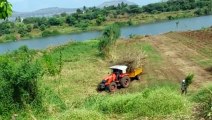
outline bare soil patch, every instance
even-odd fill
[[[152,36],[148,38],[149,42],[161,53],[161,55],[164,59],[164,64],[160,69],[159,75],[160,74],[161,74],[167,78],[173,78],[177,81],[179,82],[183,79],[184,79],[186,75],[190,73],[194,73],[195,74],[193,87],[200,87],[202,84],[203,83],[210,81],[212,81],[212,76],[201,67],[189,59],[189,56],[192,55],[199,55],[199,54],[195,49],[191,49],[191,48],[178,41],[177,39],[173,39],[164,35],[160,35],[156,36]]]

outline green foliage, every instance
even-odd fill
[[[43,58],[44,60],[43,64],[46,72],[50,74],[51,75],[55,75],[60,73],[61,71],[61,69],[62,63],[59,62],[63,62],[59,60],[63,58],[56,58],[58,59],[51,57],[53,56],[49,54],[45,54]],[[59,57],[61,57],[60,55]],[[61,67],[60,65],[61,63]]]
[[[211,8],[204,7],[202,8],[198,8],[194,13],[197,15],[207,15],[212,14],[212,12]]]
[[[110,40],[110,44],[114,44],[116,40],[120,37],[120,28],[117,24],[113,24],[105,28],[105,31],[104,29],[102,37],[104,38],[108,38]]]
[[[56,30],[51,31],[47,30],[44,30],[42,34],[43,37],[46,37],[59,34],[60,33]]]
[[[28,32],[27,33],[28,29],[25,24],[21,23],[19,24],[17,24],[18,29],[18,33],[21,34],[21,37],[24,37]]]
[[[82,30],[86,30],[88,26],[88,21],[82,21],[80,22],[74,25],[76,26],[74,27],[78,27]]]
[[[102,16],[98,16],[97,20],[96,18],[96,23],[97,25],[101,25],[102,23],[103,22],[107,19]]]
[[[199,119],[203,118],[207,120],[211,120],[212,118],[212,87],[211,85],[209,86],[204,88],[200,90],[193,96],[193,100],[198,103],[199,103],[199,104],[196,109],[197,111],[196,110],[196,115],[197,119]]]
[[[102,38],[100,40],[99,45],[99,49],[101,53],[101,54],[105,55],[109,55],[110,47],[114,47],[113,46],[118,38],[120,37],[120,29],[118,25],[117,24],[113,24],[105,28],[104,32],[103,30]]]
[[[29,32],[33,31],[32,30],[32,25],[27,25],[26,31]]]
[[[0,19],[5,19],[12,15],[12,4],[11,4],[6,0],[0,0]]]
[[[6,35],[5,38],[5,39],[9,41],[10,40],[16,40],[16,37],[14,35],[8,34],[10,35]]]
[[[51,17],[48,21],[48,24],[53,26],[57,26],[62,25],[62,23],[61,19],[55,17]]]
[[[100,113],[95,111],[91,111],[84,109],[76,109],[65,113],[60,119],[75,120],[86,120],[84,119],[89,120],[105,120],[105,117]]]
[[[59,15],[62,17],[66,17],[67,15],[68,14],[64,12]]]
[[[44,31],[46,28],[47,27],[43,24],[38,28],[42,31]]]
[[[71,26],[76,24],[77,22],[76,18],[72,16],[68,16],[66,19],[66,23]]]
[[[8,34],[13,33],[14,29],[13,31],[14,25],[14,23],[7,21],[0,23],[0,36],[4,34]]]
[[[194,74],[190,74],[186,76],[185,81],[188,87],[193,81],[194,75]]]
[[[127,22],[129,26],[133,25],[133,23],[132,19],[131,19]]]
[[[5,56],[0,56],[0,82],[1,80],[0,87],[0,99],[1,99],[0,103],[0,107],[3,107],[3,109],[0,109],[0,115],[1,115],[5,112],[9,112],[15,106],[19,106],[21,109],[25,104],[30,104],[36,102],[41,102],[40,100],[37,82],[43,74],[43,71],[41,65],[39,61],[34,59],[34,55],[26,46],[19,48],[20,49],[11,54],[3,55]]]
[[[167,2],[163,2],[150,4],[142,7],[143,11],[144,12],[151,13],[155,13],[155,11],[162,12],[178,11],[181,10],[189,10],[197,8],[201,8],[205,7],[211,10],[211,4],[210,0],[196,0],[198,1],[192,0],[180,0],[176,1],[172,0],[168,0]]]
[[[20,26],[15,26],[11,24],[5,23],[7,22],[0,23],[0,36],[3,36],[5,34],[16,34],[17,32],[22,35],[20,36],[22,37],[26,37],[31,36],[26,34],[29,34],[27,33],[34,34],[35,34],[35,32],[29,33],[35,29],[39,28],[40,32],[44,31],[47,28],[51,26],[64,26],[59,29],[63,29],[63,27],[67,27],[67,25],[71,26],[75,29],[83,31],[89,29],[89,30],[93,29],[94,26],[96,28],[108,19],[107,24],[111,24],[110,22],[115,20],[110,18],[114,18],[123,19],[119,22],[123,24],[120,25],[132,25],[134,21],[135,23],[139,23],[138,17],[132,17],[136,14],[143,13],[154,14],[164,12],[178,11],[191,10],[190,12],[192,15],[183,14],[179,16],[175,16],[171,15],[165,18],[161,17],[157,18],[158,20],[163,19],[168,19],[170,20],[187,16],[200,15],[207,15],[212,14],[212,2],[209,0],[180,0],[176,1],[172,0],[167,0],[169,1],[163,2],[155,3],[143,6],[142,7],[137,5],[128,5],[124,3],[119,4],[116,6],[110,6],[102,8],[91,7],[89,8],[84,7],[83,10],[79,9],[76,10],[76,12],[71,14],[63,13],[61,15],[57,15],[50,17],[34,17],[24,18],[23,21],[25,28],[21,28]],[[16,21],[18,21],[14,24],[20,24],[21,18],[17,17]],[[1,0],[2,5],[6,3],[10,6],[7,0]],[[126,21],[126,16],[130,16],[133,20]],[[49,33],[45,32],[43,36],[55,35],[53,34]],[[33,29],[27,27],[28,24],[33,25]],[[69,30],[64,30],[63,32],[71,31],[72,33],[72,29],[67,29]],[[1,18],[1,8],[0,6],[0,20]],[[37,36],[37,33],[36,35],[30,35],[32,36]],[[193,10],[195,11],[193,14]],[[143,18],[147,18],[149,17],[145,17]],[[41,35],[43,34],[38,34]]]

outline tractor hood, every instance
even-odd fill
[[[104,80],[107,80],[105,81],[113,79],[116,77],[115,74],[110,74],[110,75],[104,78]]]

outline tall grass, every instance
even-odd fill
[[[194,95],[193,96],[193,101],[194,101],[199,104],[198,105],[196,108],[195,115],[196,116],[198,120],[199,119],[203,118],[207,120],[211,120],[212,118],[212,86],[210,83],[210,85],[204,88],[203,88],[200,90]]]
[[[106,117],[102,115],[104,114],[98,113],[100,112],[90,110],[82,109],[76,109],[68,111],[64,112],[61,116],[60,115],[58,119],[63,120],[61,119],[66,120],[105,120],[106,118]]]
[[[190,107],[190,104],[188,100],[180,95],[176,90],[174,90],[170,87],[165,87],[161,86],[157,88],[148,88],[143,90],[145,91],[141,92],[122,95],[117,94],[111,95],[102,96],[102,95],[93,96],[89,98],[85,101],[84,106],[86,109],[98,111],[105,114],[131,114],[131,116],[135,118],[143,116],[144,117],[166,117],[170,115],[176,116],[179,115],[187,115]]]

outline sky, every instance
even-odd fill
[[[13,10],[19,12],[28,12],[33,11],[44,8],[53,7],[70,8],[80,8],[84,6],[90,7],[93,6],[97,6],[104,2],[108,1],[112,1],[110,0],[8,0],[13,6]],[[128,0],[128,1],[137,3],[137,4],[141,5],[145,5],[147,4],[162,1],[160,0]]]

